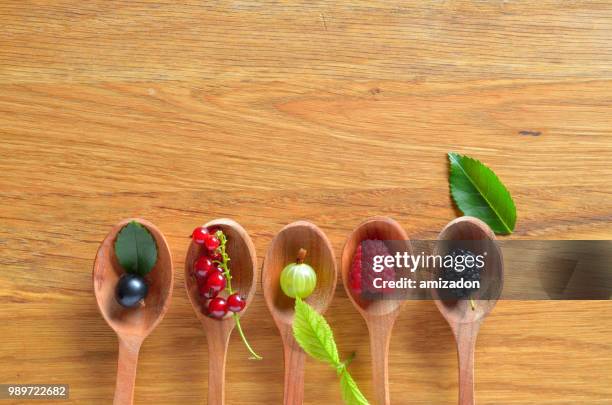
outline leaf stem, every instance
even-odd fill
[[[356,356],[356,352],[352,352],[349,356],[343,363],[345,367],[348,367],[352,362],[355,358]]]

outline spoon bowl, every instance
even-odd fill
[[[408,236],[398,223],[390,218],[382,217],[374,217],[363,222],[356,228],[352,232],[346,240],[342,253],[341,275],[345,289],[352,303],[364,318],[369,318],[381,316],[391,316],[399,314],[401,307],[401,301],[397,300],[377,300],[375,301],[365,300],[350,289],[350,272],[356,250],[363,240],[372,240],[393,241],[393,246],[389,246],[390,250],[406,248],[407,251],[411,251],[411,247],[408,241]]]
[[[393,326],[402,306],[402,302],[398,300],[386,299],[372,301],[366,300],[354,293],[350,287],[350,272],[356,250],[362,241],[371,240],[393,241],[393,244],[388,246],[391,252],[403,250],[411,253],[412,249],[406,233],[398,223],[390,218],[384,217],[375,217],[366,220],[354,229],[347,239],[342,252],[341,265],[341,271],[344,287],[352,303],[365,320],[369,332],[373,374],[373,382],[376,392],[377,403],[386,405],[390,404],[388,381],[388,353]]]
[[[438,237],[438,241],[462,241],[462,245],[478,255],[485,248],[492,247],[492,251],[487,251],[485,265],[481,273],[482,280],[481,285],[487,288],[486,296],[492,299],[477,299],[479,295],[483,295],[482,291],[475,292],[476,300],[475,308],[473,310],[468,300],[442,300],[436,290],[432,290],[432,295],[439,310],[451,326],[460,324],[478,322],[482,321],[494,308],[503,286],[503,263],[501,251],[496,243],[488,243],[484,246],[478,241],[496,241],[495,234],[484,222],[476,218],[464,216],[451,221],[441,232]],[[441,249],[443,245],[437,244],[433,254],[445,254]]]
[[[475,400],[474,389],[474,355],[476,339],[481,324],[495,306],[502,289],[504,279],[502,255],[497,243],[486,243],[487,250],[485,265],[481,273],[481,285],[488,289],[484,295],[491,299],[477,299],[481,291],[477,291],[473,305],[467,300],[442,300],[436,290],[432,290],[432,296],[437,307],[452,329],[457,344],[459,367],[459,405],[473,405]],[[495,234],[483,221],[473,217],[464,216],[451,221],[441,232],[438,237],[438,241],[459,241],[476,254],[481,254],[483,249],[482,241],[496,241]],[[434,249],[434,254],[445,254],[439,242]]]
[[[221,319],[215,319],[206,315],[202,310],[198,288],[193,269],[194,263],[203,252],[203,247],[192,241],[187,252],[185,262],[185,286],[189,300],[198,318],[202,324],[207,337],[209,358],[208,395],[208,405],[223,405],[225,400],[225,368],[229,339],[232,331],[237,324],[231,315]],[[249,306],[255,295],[258,276],[256,251],[252,241],[245,229],[234,220],[223,218],[211,221],[205,224],[204,227],[215,227],[223,231],[227,239],[226,251],[231,259],[229,263],[232,288],[245,298],[246,306],[238,315],[242,317]]]
[[[252,241],[245,229],[238,223],[230,219],[222,218],[205,223],[204,227],[217,227],[223,231],[227,238],[226,250],[231,259],[229,265],[232,277],[231,282],[233,289],[239,292],[246,299],[246,306],[240,314],[244,314],[255,295],[258,275],[256,251]],[[205,330],[209,330],[208,326],[218,326],[219,323],[230,324],[234,323],[233,318],[229,317],[220,320],[211,318],[206,315],[201,311],[200,298],[197,283],[194,276],[193,266],[198,257],[203,253],[203,247],[192,241],[187,252],[185,262],[185,285],[188,297],[198,317],[203,324]]]
[[[324,233],[314,224],[304,221],[297,221],[286,226],[274,237],[266,253],[263,266],[262,283],[266,303],[280,332],[284,347],[285,376],[284,391],[284,405],[303,404],[304,368],[305,354],[293,337],[292,328],[294,313],[294,300],[283,293],[280,286],[280,275],[286,265],[295,261],[301,247],[307,251],[305,262],[313,268],[317,275],[317,282],[314,292],[304,300],[322,314],[327,309],[332,300],[336,285],[337,275],[336,260],[330,242]]]
[[[112,228],[99,247],[93,267],[93,280],[94,292],[99,310],[105,320],[116,333],[119,340],[119,352],[117,382],[115,393],[114,404],[132,404],[133,396],[138,355],[141,344],[144,340],[160,322],[168,309],[171,298],[173,285],[173,266],[170,251],[165,238],[156,226],[145,220],[137,218],[130,218],[120,222]],[[131,221],[136,221],[145,227],[152,235],[158,248],[158,257],[154,267],[145,277],[148,287],[148,292],[143,305],[135,308],[123,308],[117,301],[115,297],[115,288],[120,277],[125,273],[119,263],[114,250],[114,245],[118,232]]]

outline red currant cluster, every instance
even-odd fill
[[[243,310],[246,304],[245,300],[237,293],[233,292],[229,283],[227,275],[228,273],[226,256],[220,251],[224,248],[219,237],[225,238],[222,232],[218,227],[197,227],[192,234],[192,238],[195,243],[203,247],[202,254],[195,262],[193,268],[193,274],[197,282],[200,296],[202,300],[202,309],[204,313],[213,318],[220,319],[226,316],[228,312],[237,313]],[[229,295],[226,299],[218,295],[224,290],[228,291]]]

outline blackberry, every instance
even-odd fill
[[[467,249],[455,248],[450,251],[447,255],[452,256],[453,260],[453,266],[444,266],[442,274],[442,278],[450,282],[453,281],[458,282],[462,279],[464,280],[464,284],[469,281],[480,283],[480,270],[476,265],[475,254]],[[467,288],[450,288],[446,290],[453,296],[458,299],[462,299],[469,298],[473,291],[475,291],[479,288]],[[461,262],[464,269],[459,271],[456,257],[463,257]],[[469,266],[465,264],[466,260],[469,257],[473,258]]]

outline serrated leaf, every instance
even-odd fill
[[[306,353],[318,360],[326,362],[336,367],[340,364],[340,361],[336,345],[331,328],[323,316],[319,314],[316,310],[302,300],[298,298],[295,303],[295,316],[293,324],[293,335],[298,343]]]
[[[115,254],[122,268],[128,273],[137,274],[143,276],[150,272],[157,260],[157,246],[153,237],[147,229],[136,221],[132,221],[122,228],[118,234],[115,243]]]
[[[361,392],[358,387],[356,383],[346,369],[343,369],[341,373],[341,378],[340,382],[342,391],[341,391],[344,402],[348,405],[368,405],[369,403],[365,397]]]
[[[489,225],[494,232],[501,234],[509,234],[514,230],[516,221],[516,208],[510,193],[492,170],[478,160],[452,152],[448,154],[450,165],[450,178],[449,178],[451,194],[459,209],[466,215],[473,216],[480,219]]]
[[[352,356],[346,363],[341,363],[338,354],[337,348],[331,328],[322,315],[298,297],[295,302],[295,315],[293,325],[293,334],[296,340],[303,350],[311,356],[318,360],[328,363],[335,368],[340,377],[340,381],[342,392],[342,397],[346,404],[351,405],[369,405],[369,403],[360,391],[356,383],[352,378],[347,370],[346,365],[352,360]]]

